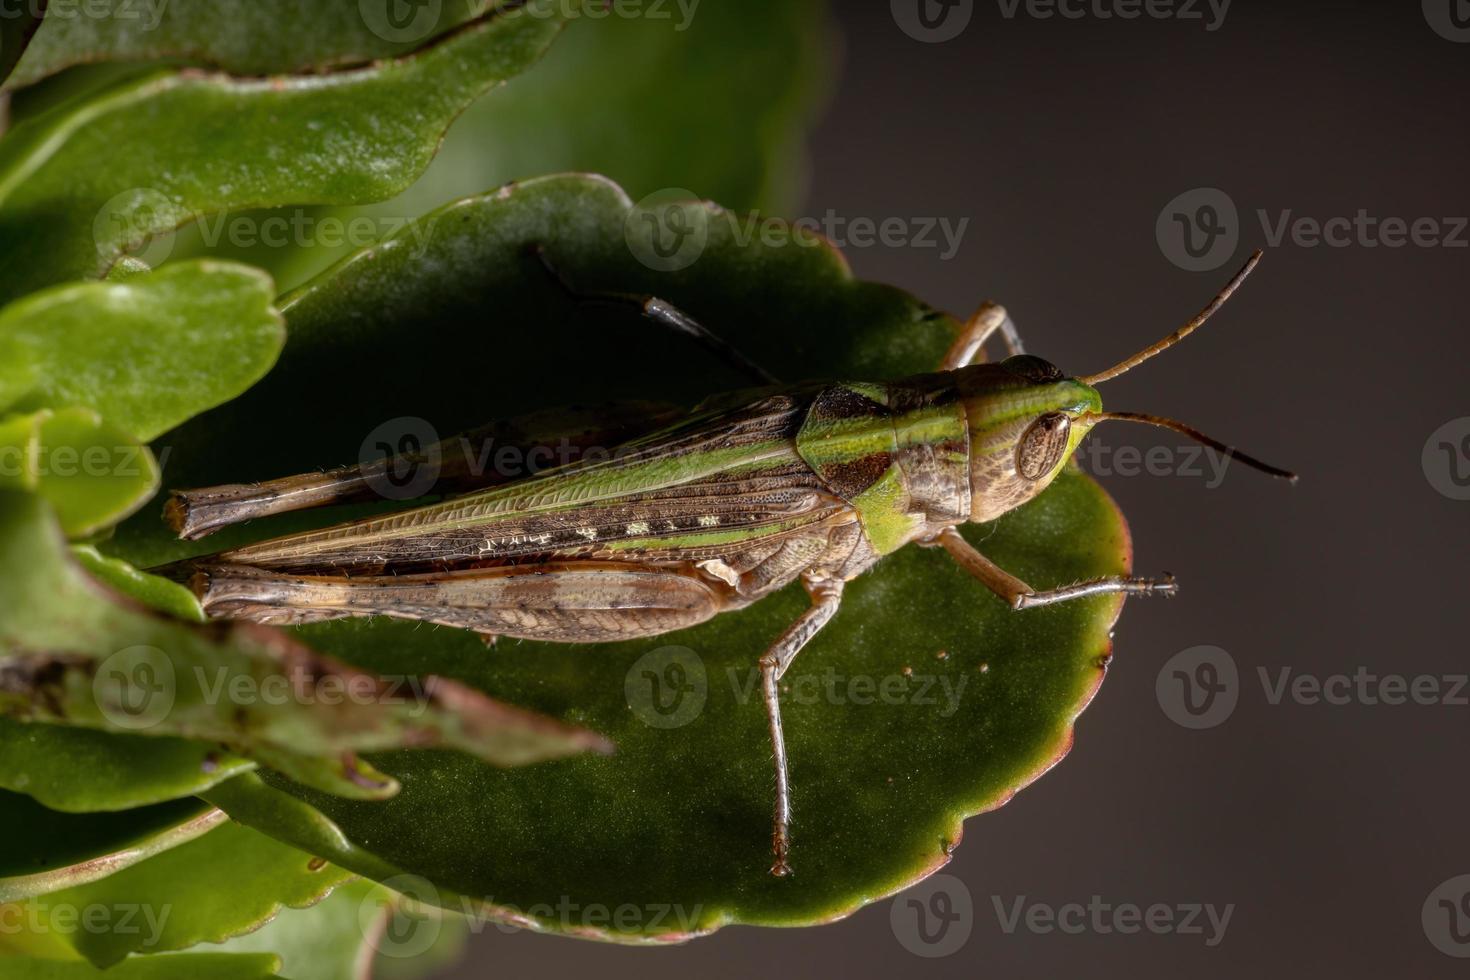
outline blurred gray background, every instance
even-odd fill
[[[1099,370],[1178,325],[1206,301],[1255,246],[1268,252],[1255,278],[1217,320],[1184,345],[1104,389],[1110,408],[1168,413],[1303,474],[1295,489],[1233,467],[1220,484],[1176,447],[1155,457],[1154,475],[1121,448],[1183,445],[1166,432],[1114,425],[1093,438],[1101,449],[1084,458],[1130,517],[1140,572],[1174,571],[1184,585],[1177,601],[1130,602],[1117,628],[1115,661],[1066,761],[1001,810],[971,820],[945,878],[917,899],[961,916],[940,944],[916,940],[915,909],[878,903],[833,926],[795,930],[732,928],[678,949],[626,949],[483,927],[450,977],[599,975],[605,977],[890,976],[1236,976],[1240,974],[1463,977],[1470,952],[1470,902],[1456,876],[1470,873],[1464,750],[1470,719],[1464,632],[1470,461],[1467,336],[1470,5],[1460,2],[1265,3],[1159,4],[1176,15],[1157,18],[1125,0],[1052,3],[929,3],[939,42],[917,20],[914,1],[840,5],[840,80],[811,137],[810,189],[798,216],[901,221],[903,242],[845,245],[858,275],[891,282],[962,315],[987,296],[1008,305],[1032,349],[1076,374]],[[1177,922],[1197,903],[1231,915],[1222,931],[1201,912],[1195,933],[1119,930],[1118,905],[1166,905]],[[1083,906],[1080,931],[1008,926],[1017,903],[1030,910]],[[1181,710],[1184,684],[1214,679],[1217,701],[1193,689],[1197,717]],[[1337,704],[1289,689],[1299,675],[1325,685]],[[965,224],[953,255],[937,226]],[[919,242],[932,219],[936,246]]]

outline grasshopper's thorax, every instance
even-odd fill
[[[1058,369],[1039,358],[1021,355],[997,364],[976,365],[953,372],[956,386],[968,420],[969,446],[970,522],[990,521],[1036,496],[1055,478],[1094,423],[1091,416],[1101,410],[1101,399],[1095,389],[1078,380],[1064,377]]]
[[[857,512],[868,545],[878,555],[890,553],[916,538],[966,519],[970,509],[970,482],[968,478],[968,433],[965,414],[949,374],[924,375],[892,383],[840,383],[823,388],[812,401],[797,437],[797,451],[829,490],[850,503]]]
[[[828,488],[854,506],[871,549],[881,556],[959,522],[991,520],[1035,496],[1056,476],[1091,424],[1087,415],[1102,408],[1096,391],[1037,358],[1021,356],[999,364],[986,364],[889,383],[840,383],[823,388],[813,399],[797,436],[797,451]]]

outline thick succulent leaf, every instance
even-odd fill
[[[22,957],[6,959],[6,980],[285,980],[285,975],[277,972],[280,958],[269,954],[190,953],[176,956],[133,958],[105,971],[86,963]]]
[[[457,0],[420,6],[407,21],[388,18],[390,0],[318,0],[306,5],[297,0],[88,0],[86,17],[60,8],[45,21],[8,83],[9,87],[27,85],[71,66],[107,61],[136,61],[175,58],[241,75],[293,73],[355,64],[401,54],[450,27],[483,13],[490,0]]]
[[[23,56],[42,22],[46,8],[47,0],[34,0],[29,3],[21,4],[14,8],[7,8],[5,17],[0,20],[0,85],[7,84],[9,78]]]
[[[542,61],[510,82],[501,96],[476,102],[452,128],[428,172],[402,195],[381,204],[338,210],[343,222],[365,215],[381,223],[427,212],[447,202],[526,175],[571,171],[595,172],[613,177],[635,197],[678,187],[730,205],[778,213],[795,204],[805,173],[803,143],[806,125],[825,90],[829,69],[825,5],[815,0],[749,0],[739,4],[703,5],[687,19],[672,2],[661,17],[611,17],[574,23]],[[329,248],[315,242],[293,250],[254,248],[237,254],[272,269],[283,282],[298,283],[351,251],[351,247]],[[597,78],[597,99],[586,99],[586,78]],[[558,119],[557,127],[547,128],[545,119]],[[676,73],[681,84],[666,83]]]
[[[0,490],[36,492],[51,505],[64,532],[76,539],[113,525],[141,507],[155,493],[160,481],[159,467],[150,450],[127,433],[107,424],[92,410],[76,407],[54,411],[48,410],[0,418]]]
[[[224,943],[225,951],[273,953],[281,956],[283,975],[312,980],[359,980],[368,975],[374,980],[419,980],[454,962],[463,948],[469,928],[464,917],[432,908],[407,907],[403,897],[374,882],[359,879],[337,887],[329,897],[307,909],[285,909],[260,929]]]
[[[209,743],[185,739],[122,734],[58,725],[31,724],[0,716],[0,788],[28,794],[51,809],[79,813],[128,809],[194,795],[218,782],[255,768],[255,763]],[[87,573],[124,595],[179,618],[202,623],[204,616],[193,593],[174,582],[141,572],[119,559],[103,557],[93,546],[73,546],[70,554]]]
[[[9,299],[59,281],[102,276],[122,252],[198,216],[229,209],[291,204],[346,204],[380,200],[402,189],[427,166],[446,127],[472,99],[533,63],[558,33],[570,9],[560,0],[530,0],[525,6],[464,24],[421,52],[364,67],[327,74],[246,80],[194,71],[162,72],[56,108],[16,125],[0,147],[0,299]],[[145,255],[156,265],[167,244],[155,243]]]
[[[908,549],[852,584],[842,611],[791,668],[785,709],[796,804],[795,878],[777,881],[767,874],[773,774],[762,706],[753,689],[757,657],[807,604],[798,587],[694,629],[638,642],[576,646],[505,641],[490,651],[471,635],[379,620],[330,623],[300,629],[313,643],[379,669],[439,670],[501,697],[617,733],[619,754],[503,773],[441,752],[377,757],[405,777],[403,793],[385,804],[338,801],[270,776],[276,796],[253,774],[216,786],[205,795],[240,820],[378,880],[411,872],[433,884],[422,897],[458,909],[460,898],[530,926],[623,938],[671,940],[733,922],[800,924],[838,917],[935,869],[959,839],[961,818],[1002,803],[1066,752],[1074,719],[1101,681],[1117,602],[1100,598],[1015,614],[937,552]],[[536,242],[579,287],[656,292],[787,377],[890,378],[932,369],[952,335],[953,322],[894,289],[853,281],[839,257],[811,236],[774,227],[748,238],[718,210],[691,204],[675,223],[698,231],[704,251],[681,271],[660,272],[634,257],[651,255],[648,226],[615,187],[592,177],[542,178],[461,203],[427,219],[430,237],[389,241],[286,298],[290,338],[277,369],[251,392],[170,435],[186,486],[255,479],[354,460],[367,435],[417,416],[445,433],[561,402],[636,397],[690,401],[740,384],[740,376],[707,354],[635,317],[573,306],[523,252]],[[969,531],[993,558],[1039,587],[1124,570],[1130,562],[1125,524],[1105,494],[1086,477],[1069,471],[1033,504],[993,525]],[[339,515],[309,514],[267,519],[198,544],[173,542],[154,514],[132,518],[106,546],[144,565]],[[677,660],[692,710],[670,728],[652,708],[651,681]],[[373,377],[384,381],[330,415],[308,411],[326,392]],[[608,912],[631,904],[639,913],[610,924]]]
[[[255,763],[202,741],[120,734],[56,725],[31,724],[0,716],[0,788],[28,794],[51,809],[77,813],[123,810],[195,795],[218,782],[255,768]]]
[[[830,58],[825,4],[812,0],[744,0],[740,3],[699,5],[688,17],[671,1],[660,16],[613,17],[574,23],[540,63],[511,81],[499,97],[477,101],[451,129],[440,152],[423,178],[393,201],[344,211],[343,221],[362,213],[383,221],[426,212],[456,198],[527,175],[572,171],[594,172],[612,177],[635,198],[676,187],[735,208],[758,208],[776,215],[795,205],[806,174],[804,144],[806,128],[826,90]],[[255,249],[240,254],[294,284],[352,249],[328,249],[315,244],[308,250]],[[597,99],[586,98],[588,78],[597,79]]]
[[[592,733],[493,701],[458,684],[398,671],[388,678],[366,675],[320,655],[271,629],[245,624],[216,628],[173,619],[129,602],[80,570],[71,559],[37,497],[0,493],[0,568],[6,569],[7,587],[0,595],[0,712],[33,723],[61,724],[124,734],[188,737],[216,743],[324,789],[363,798],[392,795],[398,783],[355,760],[355,752],[397,746],[445,745],[462,749],[499,765],[516,765],[608,746]]]
[[[196,595],[184,586],[165,578],[144,572],[119,559],[103,556],[93,545],[75,545],[70,552],[75,561],[92,576],[118,592],[137,600],[145,605],[181,619],[204,623],[206,617]]]
[[[0,409],[26,410],[82,406],[100,413],[106,422],[141,440],[149,440],[196,414],[235,397],[270,370],[284,342],[284,327],[272,304],[274,291],[269,277],[248,267],[205,260],[181,264],[119,282],[71,283],[19,300],[0,310],[0,361],[26,371],[8,384],[0,376]]]
[[[236,823],[229,821],[201,836],[102,879],[36,897],[28,903],[23,915],[41,931],[62,932],[75,950],[99,968],[112,966],[131,954],[151,954],[186,949],[203,942],[218,943],[258,929],[285,908],[301,909],[316,904],[352,874]],[[71,929],[55,915],[71,915],[74,909],[97,909],[87,929]]]
[[[196,800],[181,800],[109,814],[65,814],[45,808],[28,796],[0,791],[0,838],[8,843],[0,853],[0,902],[9,902],[98,879],[195,838],[222,823],[224,814]]]
[[[677,186],[728,206],[778,213],[794,205],[805,175],[802,158],[806,128],[826,90],[831,46],[825,4],[810,0],[747,0],[741,3],[701,3],[686,16],[679,3],[667,3],[664,17],[609,17],[596,23],[577,23],[541,64],[509,84],[503,98],[479,102],[458,125],[423,184],[454,195],[473,193],[509,179],[559,171],[599,172],[615,179],[633,198]],[[536,139],[547,118],[558,120],[557,140]],[[597,99],[587,99],[587,78],[599,79]],[[496,133],[528,134],[526,139],[496,140]]]

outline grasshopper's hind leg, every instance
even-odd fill
[[[820,631],[839,609],[844,583],[838,579],[805,577],[804,582],[813,604],[781,636],[760,660],[764,702],[766,706],[776,774],[776,798],[772,841],[773,863],[770,873],[781,878],[792,873],[788,858],[790,845],[791,800],[787,762],[779,700],[778,682],[804,645]]]
[[[1097,594],[1174,595],[1177,591],[1177,585],[1171,575],[1159,580],[1143,578],[1111,576],[1091,580],[1064,587],[1039,591],[1003,569],[970,545],[954,527],[948,527],[927,543],[940,545],[967,571],[1015,609],[1032,608]]]
[[[589,292],[576,289],[547,256],[544,246],[534,243],[527,249],[541,264],[550,276],[571,299],[581,305],[599,305],[632,310],[673,333],[693,340],[735,369],[761,385],[777,384],[777,378],[732,345],[670,302],[648,294],[613,292]]]
[[[201,563],[188,582],[211,618],[234,618],[274,624],[296,624],[348,617],[382,616],[427,622],[513,638],[579,643],[608,642],[654,635],[704,622],[724,608],[725,594],[720,585],[689,571],[609,561],[565,561],[437,573],[353,577],[300,575],[242,565]]]
[[[1025,353],[1018,330],[1005,309],[996,303],[987,301],[965,322],[955,340],[943,358],[940,366],[942,370],[955,370],[982,359],[984,345],[998,330],[1010,355]]]

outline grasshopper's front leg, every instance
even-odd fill
[[[819,632],[838,610],[844,586],[842,580],[806,575],[803,580],[813,605],[789,627],[760,660],[764,702],[766,706],[776,772],[776,797],[772,843],[774,861],[770,873],[781,878],[792,872],[788,860],[790,841],[791,802],[787,761],[780,709],[778,683],[796,656],[809,640]]]
[[[962,326],[960,331],[939,365],[942,370],[956,370],[975,362],[978,357],[983,360],[983,346],[998,331],[1001,335],[1010,356],[1025,353],[1018,330],[1005,309],[995,302],[985,301]]]
[[[1177,585],[1170,575],[1161,580],[1113,576],[1099,578],[1052,590],[1037,591],[1023,581],[1001,568],[969,544],[954,527],[947,527],[926,544],[936,544],[942,547],[965,569],[1015,609],[1033,608],[1096,594],[1150,594],[1171,595],[1177,593]]]

